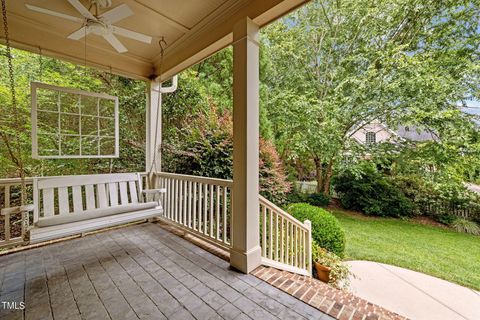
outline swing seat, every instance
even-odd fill
[[[163,209],[159,200],[159,195],[165,192],[165,189],[142,190],[142,181],[139,173],[123,173],[121,174],[111,174],[34,178],[34,203],[33,207],[34,219],[34,224],[30,231],[30,243],[36,243],[74,235],[109,227],[159,216],[163,214]]]

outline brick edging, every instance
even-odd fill
[[[334,288],[316,279],[299,275],[269,267],[261,266],[252,272],[252,274],[273,286],[291,295],[317,309],[337,319],[344,320],[406,320],[407,318],[365,300],[356,296],[351,293]]]
[[[406,320],[406,318],[384,308],[367,301],[352,294],[332,287],[316,279],[284,271],[269,267],[260,266],[251,273],[251,274],[277,288],[321,311],[337,319],[344,320]],[[193,235],[188,234],[183,230],[171,224],[163,222],[157,223],[163,228],[177,235],[207,251],[229,262],[229,253]]]

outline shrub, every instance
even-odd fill
[[[290,190],[290,184],[287,179],[282,162],[279,155],[272,142],[260,139],[259,144],[259,175],[260,193],[268,199],[273,202],[280,205],[286,203],[286,195]]]
[[[322,248],[315,242],[313,242],[312,247],[312,260],[330,268],[329,280],[329,284],[336,288],[341,289],[347,289],[350,283],[350,279],[351,273],[348,265],[342,262],[341,258],[335,254],[326,250]]]
[[[451,214],[445,213],[446,214],[435,215],[435,220],[443,224],[447,225],[451,225],[457,218],[456,216]]]
[[[454,212],[467,213],[469,219],[474,220],[479,217],[480,209],[480,198],[478,194],[469,190],[463,182],[450,179],[439,179],[432,181],[427,178],[416,175],[400,175],[393,177],[392,182],[413,202],[416,214],[428,215],[433,217],[436,220],[447,225],[453,222],[455,218]]]
[[[309,204],[316,206],[327,206],[329,203],[331,198],[328,196],[322,193],[315,193],[307,195],[306,200]]]
[[[308,194],[302,193],[295,189],[292,189],[286,196],[286,200],[287,204],[297,203],[306,202],[307,200]]]
[[[361,211],[368,215],[399,217],[406,217],[414,214],[414,207],[411,200],[406,197],[400,189],[393,184],[384,176],[376,171],[374,168],[366,167],[364,171],[357,175],[350,171],[346,171],[336,176],[333,182],[335,190],[339,196],[342,204],[346,209]]]
[[[475,235],[480,235],[480,227],[476,222],[461,218],[456,218],[451,225],[458,232],[462,232]]]
[[[345,234],[338,221],[332,214],[325,210],[305,203],[295,203],[297,204],[292,204],[287,207],[287,211],[300,221],[309,220],[311,221],[312,229],[312,237],[315,242],[323,248],[338,255],[343,258],[345,249]]]
[[[175,126],[181,129],[174,134],[170,134],[168,139],[163,144],[163,169],[168,172],[224,179],[233,179],[233,147],[232,114],[227,110],[221,111],[212,106],[208,114],[197,113],[194,118],[186,118]],[[290,189],[290,184],[287,180],[283,165],[277,151],[272,143],[261,138],[259,142],[259,175],[260,193],[272,202],[280,205],[285,202],[286,194]]]

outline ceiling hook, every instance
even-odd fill
[[[165,40],[165,38],[166,37],[162,36],[158,43],[159,43],[160,48],[161,52],[160,52],[162,57],[164,54],[165,49],[164,46],[165,46],[166,48],[167,44]]]

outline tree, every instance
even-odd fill
[[[458,108],[458,102],[479,98],[479,1],[374,0],[317,0],[267,28],[262,36],[262,48],[269,60],[264,76],[268,89],[262,97],[262,105],[267,111],[274,128],[275,141],[284,159],[298,159],[314,162],[318,192],[329,193],[332,174],[347,152],[354,150],[350,136],[356,129],[375,119],[394,127],[400,123],[406,123],[437,132],[440,136],[443,150],[455,148],[457,160],[462,149],[465,154],[466,144],[458,141],[459,136],[471,141],[475,131],[471,117],[465,117]],[[459,127],[445,124],[454,121]],[[469,147],[469,153],[479,149]]]
[[[164,104],[164,137],[162,145],[163,157],[163,170],[170,172],[225,179],[233,179],[233,127],[231,107],[225,108],[220,108],[215,105],[215,99],[219,99],[218,95],[211,96],[204,91],[210,85],[198,81],[196,72],[192,70],[187,70],[180,75],[182,85],[175,94],[179,97],[186,97],[182,100],[180,108],[174,96]],[[260,138],[260,150],[259,181],[261,194],[270,200],[280,204],[285,200],[285,194],[290,190],[290,184],[287,182],[282,163],[274,145],[266,139]]]
[[[146,86],[144,82],[131,80],[94,70],[88,69],[65,62],[16,49],[12,50],[14,73],[19,112],[19,121],[13,119],[8,84],[8,72],[0,73],[0,130],[3,134],[0,138],[0,177],[9,177],[18,176],[17,172],[19,168],[16,158],[20,156],[25,162],[24,170],[28,176],[68,174],[102,173],[128,171],[143,171],[145,167],[144,162],[145,128],[145,100]],[[95,92],[105,92],[119,97],[120,147],[120,159],[94,159],[36,160],[31,158],[30,87],[30,81],[38,81],[60,86],[70,87]],[[0,45],[0,66],[1,70],[7,70],[7,58],[3,53],[5,48]],[[12,141],[17,141],[21,147],[12,149],[7,146]]]

